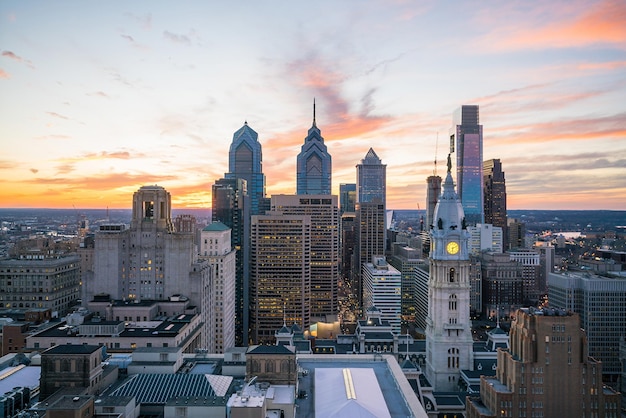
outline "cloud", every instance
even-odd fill
[[[38,169],[32,168],[30,170],[33,174],[37,174],[39,171]]]
[[[507,51],[525,49],[567,48],[603,44],[613,44],[622,48],[626,40],[626,2],[619,0],[607,0],[599,2],[582,2],[577,10],[574,2],[568,10],[564,5],[555,3],[553,7],[548,3],[535,9],[533,18],[528,19],[529,11],[527,7],[520,7],[519,10],[507,11],[508,15],[494,14],[489,18],[498,20],[498,22],[492,21],[492,25],[498,25],[499,29],[494,30],[481,39],[480,43],[484,48],[499,51]],[[523,13],[525,18],[520,18]]]
[[[62,187],[66,186],[70,189],[75,190],[108,190],[122,188],[134,187],[137,185],[156,184],[171,180],[176,180],[178,177],[167,175],[137,174],[123,173],[111,173],[107,174],[89,176],[69,177],[41,177],[23,180],[23,182],[29,184],[54,185]]]
[[[52,112],[48,111],[47,114],[53,117],[62,119],[66,120],[70,120],[69,119],[68,117],[55,112]]]
[[[191,41],[189,37],[185,35],[176,34],[168,31],[167,30],[163,32],[164,37],[169,40],[175,43],[189,45],[191,45]]]
[[[97,92],[87,93],[88,96],[97,96],[105,98],[111,98],[107,94],[101,91],[95,91]]]
[[[120,34],[120,36],[124,39],[125,39],[130,42],[133,43],[135,42],[134,38],[132,36],[125,34]]]
[[[9,79],[11,75],[4,70],[0,68],[0,79]]]
[[[6,170],[13,169],[19,166],[18,165],[18,164],[12,161],[8,160],[0,160],[0,170]]]
[[[1,55],[5,57],[9,58],[13,60],[24,64],[31,68],[35,68],[30,60],[25,59],[20,56],[16,55],[15,53],[11,51],[5,50],[6,51],[2,51]]]
[[[150,13],[143,15],[138,15],[131,13],[125,13],[125,16],[129,17],[139,24],[142,29],[147,30],[151,30],[152,26],[152,16]]]

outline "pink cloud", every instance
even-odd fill
[[[0,69],[0,79],[8,79],[10,78],[10,74],[5,71],[6,70]]]

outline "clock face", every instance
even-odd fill
[[[454,254],[458,253],[459,249],[459,244],[453,240],[446,245],[446,249],[449,254]]]

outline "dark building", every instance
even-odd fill
[[[505,179],[504,173],[500,159],[491,159],[483,162],[484,201],[484,223],[502,228],[504,249],[508,249],[507,226],[507,201]]]
[[[356,184],[352,183],[341,183],[339,190],[339,196],[340,214],[348,212],[354,212],[357,199],[356,194]]]
[[[216,181],[212,188],[212,222],[220,222],[231,229],[231,243],[236,252],[236,276],[235,293],[236,297],[235,316],[235,343],[238,347],[247,345],[249,328],[249,267],[250,247],[249,243],[250,237],[250,201],[247,191],[247,183],[245,179],[232,179],[224,178]]]

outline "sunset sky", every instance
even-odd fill
[[[484,159],[500,158],[505,171],[509,209],[626,209],[626,1],[390,1],[105,1],[99,2],[2,0],[0,6],[0,207],[95,208],[131,208],[133,194],[141,185],[159,184],[171,192],[174,207],[211,207],[211,185],[228,171],[228,152],[233,133],[246,121],[260,136],[268,194],[295,193],[295,160],[312,121],[312,101],[317,102],[317,122],[333,160],[333,191],[337,194],[340,183],[355,183],[356,167],[371,146],[387,166],[387,207],[393,209],[425,209],[426,177],[434,173],[444,176],[453,110],[464,104],[479,104],[484,136]]]

